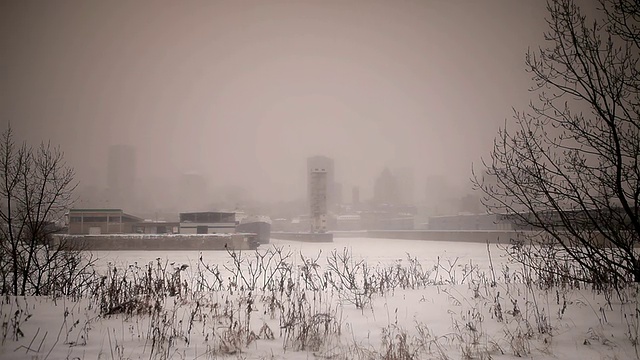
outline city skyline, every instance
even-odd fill
[[[0,66],[4,71],[0,100],[0,126],[11,120],[17,136],[31,143],[47,141],[60,145],[82,184],[102,186],[107,175],[103,165],[110,145],[123,144],[136,147],[139,182],[155,186],[156,179],[173,184],[181,173],[198,170],[214,189],[230,184],[246,189],[254,198],[269,201],[304,197],[306,185],[303,158],[320,153],[340,161],[335,168],[345,189],[360,185],[363,200],[372,194],[372,179],[386,166],[415,168],[416,184],[431,174],[442,174],[454,179],[468,179],[472,163],[488,152],[497,129],[511,114],[513,104],[528,104],[530,77],[522,70],[526,48],[542,42],[544,3],[503,1],[485,3],[428,1],[371,4],[310,2],[292,4],[273,2],[186,3],[178,6],[140,2],[87,3],[80,7],[70,0],[30,6],[28,2],[3,2],[0,6],[0,41],[3,51]]]
[[[252,198],[246,189],[228,183],[217,187],[211,187],[206,176],[196,170],[175,175],[173,181],[166,179],[146,179],[137,176],[136,152],[135,147],[119,144],[110,147],[106,170],[107,174],[106,183],[101,186],[96,184],[84,184],[79,188],[77,206],[81,208],[124,208],[146,213],[171,210],[180,211],[232,209],[258,203],[269,203],[269,201]],[[438,199],[429,196],[429,189],[419,196],[415,190],[415,179],[412,168],[406,167],[393,168],[385,167],[380,171],[394,184],[384,184],[385,192],[394,194],[383,195],[386,200],[381,202],[375,188],[380,180],[380,173],[370,179],[371,192],[363,196],[360,192],[362,185],[352,185],[346,200],[344,194],[336,195],[337,191],[342,192],[343,185],[340,181],[340,174],[336,175],[335,168],[340,162],[323,155],[315,155],[306,158],[306,169],[308,175],[314,168],[321,168],[327,172],[327,203],[331,211],[338,211],[337,205],[351,204],[353,197],[352,190],[357,187],[358,202],[375,204],[380,203],[391,203],[397,205],[417,205],[430,202],[439,203],[467,195],[468,191],[443,175],[433,176],[419,182],[433,188],[430,192],[440,194]],[[307,175],[305,194],[292,199],[279,199],[275,201],[304,200],[308,205],[310,193],[310,181]],[[439,184],[430,182],[435,178],[440,179]],[[450,209],[455,209],[457,205],[451,205]],[[167,191],[174,187],[177,191]]]

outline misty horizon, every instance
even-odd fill
[[[210,189],[233,188],[258,201],[291,201],[306,197],[305,159],[318,154],[335,159],[335,180],[343,185],[343,197],[349,199],[352,187],[359,187],[361,199],[371,199],[375,180],[385,168],[410,168],[414,172],[416,197],[422,199],[428,178],[443,177],[456,189],[465,188],[472,166],[490,151],[497,130],[511,114],[511,107],[525,108],[529,100],[530,76],[523,70],[526,48],[543,42],[544,3],[501,1],[477,2],[432,1],[351,3],[347,2],[134,2],[3,2],[0,6],[0,32],[2,81],[0,87],[0,126],[11,122],[18,139],[34,144],[49,140],[63,149],[68,164],[75,168],[80,186],[107,187],[108,148],[121,144],[136,148],[136,186],[148,189],[175,184],[183,173],[202,174]]]

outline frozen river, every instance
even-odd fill
[[[260,246],[259,252],[266,252],[270,249],[280,248],[284,253],[291,252],[290,261],[298,265],[302,262],[300,254],[307,258],[314,258],[319,257],[318,261],[321,265],[325,264],[326,259],[334,250],[341,254],[345,249],[350,252],[354,260],[365,260],[369,266],[386,265],[407,261],[407,255],[417,259],[425,268],[434,266],[437,262],[448,268],[452,266],[459,268],[466,266],[473,266],[482,271],[488,271],[490,266],[487,244],[479,243],[449,242],[372,238],[335,238],[333,243],[310,243],[273,239],[270,244]],[[229,253],[224,251],[98,251],[93,253],[98,257],[98,268],[102,268],[108,263],[125,266],[136,263],[142,265],[155,262],[159,259],[178,266],[185,264],[194,267],[201,255],[204,262],[208,264],[216,264],[222,267],[232,261]],[[491,245],[490,249],[492,262],[496,272],[500,271],[501,264],[506,262],[504,245]],[[243,256],[252,257],[254,251],[242,251]]]

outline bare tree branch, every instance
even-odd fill
[[[535,85],[531,90],[538,96],[526,112],[514,111],[514,121],[500,129],[489,161],[483,161],[486,176],[474,175],[474,185],[484,193],[483,202],[491,212],[504,214],[513,220],[519,229],[536,230],[528,239],[532,245],[525,253],[520,246],[514,256],[529,263],[540,253],[560,257],[544,261],[573,261],[583,269],[579,280],[592,282],[613,281],[640,281],[640,263],[635,249],[640,239],[640,172],[637,167],[640,157],[640,82],[639,75],[640,4],[631,0],[600,0],[599,17],[588,20],[574,0],[550,0],[547,4],[549,31],[545,33],[546,46],[527,53],[525,63]],[[548,246],[556,247],[558,251],[548,251]]]

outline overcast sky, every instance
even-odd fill
[[[524,72],[524,55],[528,47],[540,44],[545,26],[543,1],[422,0],[418,1],[178,1],[1,1],[0,6],[0,117],[3,127],[10,120],[20,138],[36,143],[45,139],[61,145],[81,181],[105,186],[107,149],[110,144],[131,144],[137,148],[139,179],[196,171],[207,175],[212,185],[237,184],[264,200],[302,198],[305,190],[305,157],[322,153],[336,159],[336,180],[348,185],[361,185],[364,198],[384,166],[411,166],[416,170],[418,189],[427,174],[441,174],[456,179],[468,179],[471,165],[489,151],[498,127],[511,115],[511,107],[524,108],[528,101],[529,75]]]

